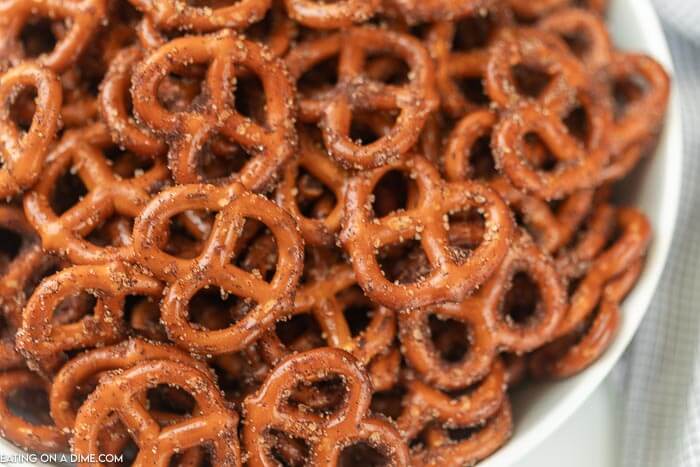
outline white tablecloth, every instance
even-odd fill
[[[625,398],[623,444],[619,466],[647,466],[700,467],[700,0],[653,0],[664,23],[664,28],[671,48],[676,69],[675,82],[681,95],[685,144],[682,197],[676,235],[664,276],[652,305],[636,337],[616,370]]]

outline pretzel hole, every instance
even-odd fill
[[[323,219],[327,217],[337,204],[337,199],[334,192],[328,188],[325,184],[311,173],[300,166],[296,187],[295,199],[300,211],[304,217],[314,219]]]
[[[9,391],[5,397],[5,401],[11,413],[15,416],[24,420],[31,425],[42,426],[53,426],[53,422],[50,416],[49,403],[48,395],[44,388],[37,386],[21,386]]]
[[[158,103],[170,112],[178,112],[190,110],[202,95],[203,91],[205,73],[200,65],[194,64],[179,72],[171,72],[159,83],[157,91]]]
[[[452,259],[455,263],[460,264],[467,260],[473,251],[482,243],[486,229],[486,220],[483,215],[475,208],[449,213],[446,217],[448,232],[448,243],[449,249]]]
[[[431,341],[435,349],[439,354],[441,359],[449,363],[456,363],[462,361],[469,351],[469,345],[471,338],[471,333],[469,327],[461,321],[435,314],[431,314],[428,319],[428,325],[430,332]]]
[[[89,191],[78,174],[72,170],[66,170],[58,179],[55,184],[50,200],[50,205],[53,211],[59,216],[67,211],[81,200]]]
[[[68,324],[76,322],[86,317],[94,315],[94,310],[97,304],[97,298],[90,293],[84,291],[70,295],[60,301],[54,310],[52,318],[55,323],[60,324]]]
[[[159,341],[167,341],[167,336],[166,332],[160,321],[160,310],[158,301],[154,297],[146,296],[127,296],[125,300],[124,309],[124,320],[129,323],[132,329],[139,335],[148,339]]]
[[[375,312],[373,304],[364,294],[362,290],[359,286],[355,286],[340,292],[336,297],[339,302],[344,304],[343,313],[351,333],[352,337],[356,337],[366,330],[372,319]]]
[[[347,389],[344,380],[339,376],[335,375],[331,375],[314,381],[299,381],[291,391],[287,401],[287,405],[303,413],[315,414],[321,416],[329,416],[339,411],[345,402],[347,395]]]
[[[51,19],[44,17],[32,17],[24,25],[20,32],[19,37],[23,47],[24,54],[26,58],[36,58],[43,54],[48,54],[54,49],[58,41],[56,34],[58,28]],[[60,25],[65,28],[65,24]]]
[[[455,78],[455,81],[461,93],[467,101],[478,106],[485,106],[490,103],[490,99],[486,93],[483,78],[480,76],[464,76]]]
[[[630,105],[641,98],[647,90],[648,84],[644,79],[637,75],[630,75],[620,79],[614,80],[612,86],[612,90],[614,109],[614,117],[617,122],[625,116]]]
[[[235,321],[234,315],[238,310],[241,314],[246,312],[253,306],[233,295],[229,294],[225,291],[217,287],[200,289],[191,299],[188,305],[188,320],[199,328],[209,330],[219,330],[227,328]]]
[[[552,80],[554,76],[539,68],[522,63],[514,66],[511,69],[514,82],[519,93],[522,95],[534,98],[540,97]]]
[[[0,271],[4,271],[4,269],[1,265],[8,263],[15,259],[18,255],[24,243],[23,237],[18,233],[12,230],[4,228],[0,228]]]
[[[376,53],[369,55],[366,59],[366,73],[371,79],[392,85],[403,85],[410,82],[409,76],[411,69],[405,61],[394,55],[386,53]]]
[[[155,161],[139,157],[132,153],[124,150],[115,145],[102,149],[102,153],[115,174],[124,179],[128,179],[141,176],[155,165]]]
[[[526,272],[519,271],[513,276],[510,288],[504,297],[501,307],[501,312],[508,324],[522,327],[526,327],[535,323],[541,310],[541,297],[539,287]]]
[[[446,433],[449,439],[456,442],[463,441],[467,440],[474,436],[484,429],[487,422],[485,421],[478,424],[468,427],[446,428]]]
[[[303,73],[297,83],[298,91],[302,98],[310,98],[317,94],[321,93],[335,87],[338,82],[338,69],[339,63],[338,56],[335,55],[317,63],[312,67]]]
[[[283,319],[277,322],[275,326],[275,332],[279,339],[288,349],[296,351],[303,351],[324,346],[327,344],[323,337],[323,333],[316,319],[310,313],[301,313],[293,316],[287,319]]]
[[[192,395],[178,387],[166,384],[159,384],[155,387],[149,388],[146,394],[149,410],[159,414],[155,418],[159,425],[163,428],[176,421],[193,416],[197,405],[195,400]]]
[[[250,273],[259,278],[268,282],[272,280],[276,273],[278,257],[278,250],[275,236],[271,233],[269,229],[258,222],[258,221],[246,219],[246,222],[253,222],[260,225],[257,235],[232,259],[232,264]]]
[[[377,392],[373,394],[371,405],[371,410],[373,413],[383,415],[395,421],[400,417],[403,411],[403,398],[407,395],[407,391],[403,385],[397,385],[396,386],[386,391]]]
[[[264,435],[269,451],[269,455],[278,462],[280,466],[289,467],[302,467],[308,465],[308,460],[311,451],[309,445],[304,439],[292,436],[283,431],[272,429],[268,429]]]
[[[131,243],[131,233],[133,225],[133,219],[122,216],[116,215],[104,222],[89,234],[86,238],[87,241],[99,247],[105,247],[109,246],[120,247],[125,246]]]
[[[287,21],[285,13],[280,14],[280,12],[276,6],[274,6],[267,10],[263,19],[253,24],[246,28],[245,34],[248,38],[260,43],[271,45],[270,42],[274,41],[275,37],[276,36],[285,32],[284,23]]]
[[[202,182],[217,184],[225,183],[230,180],[243,169],[252,156],[247,149],[235,142],[227,140],[222,136],[215,136],[209,140],[205,146],[198,152],[197,159],[197,172]]]
[[[388,456],[381,450],[373,446],[366,442],[359,442],[346,447],[341,452],[338,461],[338,467],[352,467],[356,466],[371,467],[380,467],[392,465]]]
[[[234,93],[234,98],[235,108],[238,113],[252,120],[261,126],[267,127],[267,118],[266,95],[262,80],[255,72],[243,66],[239,66],[236,71],[237,78]]]
[[[486,14],[479,13],[465,17],[456,22],[456,26],[452,41],[452,51],[466,52],[486,47],[497,29],[497,19],[492,11],[487,11]]]
[[[585,27],[578,27],[571,31],[559,35],[560,36],[574,55],[581,59],[591,50],[592,44],[591,38]]]
[[[491,148],[491,134],[489,133],[476,139],[471,147],[465,148],[467,153],[462,155],[468,160],[471,171],[471,177],[466,177],[466,174],[459,174],[464,178],[468,178],[487,181],[491,180],[499,175],[495,162]]]
[[[202,251],[209,232],[207,227],[212,224],[215,214],[204,210],[192,210],[170,219],[168,226],[168,238],[166,243],[162,247],[165,252],[182,259],[191,259],[197,257]]]
[[[416,283],[422,281],[432,270],[430,263],[422,248],[420,240],[413,239],[409,239],[397,244],[386,245],[380,248],[377,253],[379,264],[386,279],[396,284],[407,284]]]
[[[570,134],[573,136],[583,144],[587,143],[589,139],[591,131],[589,115],[585,107],[578,105],[573,108],[563,120]]]
[[[411,178],[406,172],[398,170],[392,170],[385,173],[375,186],[372,195],[373,201],[372,206],[373,212],[375,217],[380,218],[395,212],[409,209],[414,204],[418,194],[418,186],[415,180]]]
[[[546,142],[535,132],[527,132],[523,138],[523,145],[524,155],[528,163],[533,167],[545,172],[551,172],[555,170],[558,164],[558,160]]]
[[[105,419],[107,423],[99,432],[97,442],[98,452],[119,455],[123,455],[123,462],[108,464],[115,466],[125,466],[132,465],[138,454],[139,449],[137,444],[129,432],[126,426],[121,420],[116,412],[111,412]]]
[[[37,89],[32,86],[24,86],[17,93],[12,95],[8,103],[10,119],[15,123],[20,132],[25,133],[29,131],[36,109],[35,99],[37,98]]]

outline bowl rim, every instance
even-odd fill
[[[616,364],[633,338],[649,308],[667,264],[671,245],[674,237],[678,215],[682,182],[683,149],[684,145],[682,127],[681,104],[676,81],[672,79],[669,105],[662,134],[664,141],[664,163],[663,188],[660,192],[659,213],[657,224],[670,227],[655,232],[653,241],[654,257],[649,257],[644,271],[635,289],[628,298],[635,297],[635,301],[643,303],[643,310],[636,313],[628,313],[629,306],[623,303],[624,318],[617,336],[602,357],[578,376],[574,387],[555,403],[547,413],[525,431],[518,431],[517,422],[511,440],[479,465],[485,467],[504,467],[513,464],[540,445],[574,414],[600,385]],[[629,20],[643,25],[645,33],[649,38],[646,53],[660,61],[672,77],[676,76],[671,53],[658,16],[649,0],[627,0],[627,5],[635,17]]]

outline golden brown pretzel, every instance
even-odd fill
[[[24,210],[29,221],[41,236],[43,249],[63,255],[76,264],[102,264],[115,260],[129,259],[133,254],[131,245],[113,246],[109,245],[104,247],[93,244],[85,238],[115,215],[121,215],[131,218],[136,217],[151,198],[151,192],[167,179],[167,169],[162,161],[156,160],[153,165],[145,171],[135,166],[128,174],[114,173],[119,164],[111,165],[103,151],[113,146],[108,130],[101,123],[90,127],[66,133],[59,144],[52,151],[49,156],[51,163],[44,169],[40,182],[24,196]],[[70,172],[76,174],[87,189],[87,193],[65,212],[57,213],[53,206],[54,193],[61,178]]]
[[[167,466],[174,454],[198,446],[211,446],[212,464],[223,466],[241,466],[241,458],[237,436],[238,414],[229,408],[209,375],[192,366],[169,360],[153,360],[140,363],[122,373],[103,380],[80,409],[76,419],[72,447],[73,452],[80,455],[99,454],[99,434],[112,413],[116,413],[133,436],[139,450],[133,466]],[[186,392],[195,400],[196,406],[192,416],[162,428],[140,398],[148,390],[161,384],[172,385]],[[95,465],[83,463],[82,466]]]
[[[322,348],[289,357],[276,367],[258,392],[244,401],[246,417],[243,431],[244,443],[248,450],[250,467],[277,465],[270,455],[270,447],[265,435],[271,430],[278,430],[303,440],[311,446],[309,463],[319,466],[335,466],[344,448],[360,442],[366,443],[384,455],[391,465],[404,466],[409,465],[408,450],[397,431],[388,422],[367,415],[371,399],[371,386],[367,375],[351,355],[338,349]],[[345,387],[346,395],[339,408],[326,416],[304,411],[289,404],[289,393],[301,383],[311,384],[334,375],[340,376]]]
[[[50,70],[37,64],[25,63],[16,66],[5,72],[0,78],[0,157],[2,161],[0,168],[0,198],[7,198],[20,192],[37,182],[49,148],[53,142],[60,125],[60,111],[62,104],[62,94],[60,82]],[[17,95],[28,88],[35,89],[37,93],[35,111],[28,131],[24,135],[12,119],[10,108]]]
[[[132,268],[119,263],[109,263],[101,266],[76,266],[65,269],[43,281],[34,292],[23,312],[22,325],[17,335],[17,347],[32,366],[49,375],[62,358],[62,352],[114,343],[122,339],[126,330],[123,315],[124,301],[127,295],[141,295],[158,296],[162,289],[158,281],[137,272]],[[64,301],[82,293],[92,294],[96,299],[92,315],[88,315],[74,323],[61,324],[52,322],[52,317],[57,307]]]
[[[45,422],[31,423],[15,413],[10,405],[9,398],[14,395],[21,396],[26,395],[29,390],[38,390],[48,394],[50,384],[39,376],[27,370],[15,370],[0,373],[0,435],[24,449],[42,452],[64,452],[68,446],[68,440],[66,434],[48,420]],[[36,402],[31,400],[24,403],[30,412],[37,411]]]
[[[56,72],[62,72],[75,63],[89,43],[100,23],[106,19],[107,0],[5,0],[0,5],[0,63],[0,69],[5,61],[15,65],[23,60],[35,58],[27,55],[34,51],[26,50],[20,39],[21,32],[25,25],[36,16],[49,18],[53,21],[63,21],[69,28],[57,42],[49,53],[37,55],[36,61]]]
[[[496,193],[484,185],[476,182],[444,183],[431,163],[419,157],[413,157],[404,161],[359,174],[350,181],[346,193],[346,218],[341,240],[351,259],[359,284],[373,301],[393,309],[413,308],[448,301],[459,301],[482,283],[495,270],[506,255],[512,232],[512,221],[506,205]],[[398,243],[410,239],[418,239],[429,260],[431,270],[425,278],[409,284],[394,284],[385,277],[376,257],[378,248]],[[384,175],[393,169],[402,172],[415,181],[418,187],[416,206],[394,212],[378,219],[373,214],[371,197],[375,187]],[[485,234],[480,245],[464,259],[449,244],[448,234],[449,226],[444,217],[453,212],[468,211],[473,208],[479,210],[485,221]]]
[[[349,27],[354,23],[359,23],[364,22],[373,16],[380,6],[381,0],[342,0],[338,2],[328,3],[317,0],[284,0],[289,16],[300,23],[308,27],[319,29],[325,29]]]
[[[608,4],[608,0],[585,0],[581,1],[577,0],[507,0],[511,7],[517,15],[527,19],[531,19],[545,16],[559,9],[581,4],[584,8],[602,16],[605,12]]]
[[[174,39],[148,54],[143,62],[136,68],[132,77],[132,95],[135,115],[153,131],[170,139],[169,163],[174,179],[179,183],[195,183],[204,181],[198,166],[200,152],[212,135],[220,132],[229,140],[239,144],[253,156],[237,174],[230,175],[252,190],[259,191],[268,188],[275,179],[282,164],[290,157],[296,141],[292,118],[293,90],[283,63],[272,56],[265,47],[237,36],[229,30],[204,36],[190,36]],[[194,64],[208,63],[204,89],[200,101],[196,100],[188,109],[173,112],[166,109],[157,99],[159,85],[171,71]],[[265,122],[261,124],[231,108],[230,102],[237,67],[253,72],[262,81],[265,101]]]
[[[317,90],[310,96],[302,94],[299,106],[300,118],[306,122],[318,122],[328,151],[337,161],[349,168],[371,168],[381,166],[404,156],[417,140],[421,129],[430,113],[436,108],[438,101],[434,88],[433,65],[427,51],[420,42],[408,35],[369,27],[353,27],[341,33],[310,40],[299,44],[287,55],[286,62],[292,77],[298,81],[318,64],[329,58],[338,57],[338,82],[333,88]],[[387,134],[366,145],[354,143],[350,137],[352,116],[359,111],[374,112],[398,111],[396,123]],[[366,71],[366,63],[370,54],[384,53],[399,58],[409,66],[408,83],[404,85],[386,84],[382,81],[369,78]]]
[[[467,15],[480,14],[489,8],[499,3],[499,0],[462,0],[458,1],[448,0],[385,0],[386,8],[390,11],[395,10],[399,12],[403,20],[410,24],[428,22],[457,20]]]
[[[134,6],[146,15],[161,29],[170,30],[174,29],[192,31],[199,33],[215,31],[226,28],[243,28],[262,19],[271,5],[271,0],[243,0],[235,2],[227,2],[223,5],[218,7],[200,6],[190,4],[182,0],[129,0]]]
[[[184,185],[165,190],[152,200],[136,221],[134,229],[134,248],[142,264],[161,279],[170,283],[161,306],[161,316],[170,337],[180,345],[192,351],[207,354],[217,354],[239,350],[249,346],[280,318],[290,313],[291,300],[301,273],[303,253],[303,244],[291,216],[263,197],[249,192],[240,184],[234,183],[224,188],[210,185]],[[217,287],[226,292],[249,300],[255,303],[251,310],[232,326],[219,330],[197,330],[188,319],[188,303],[199,290],[210,286]],[[255,219],[268,227],[274,236],[279,251],[275,275],[269,283],[256,275],[229,264],[246,219]],[[169,218],[189,210],[204,210],[218,212],[211,234],[203,250],[195,259],[176,258],[160,249],[167,242]]]

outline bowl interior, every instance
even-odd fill
[[[506,466],[515,462],[540,443],[569,417],[591,394],[613,367],[632,338],[651,301],[665,264],[674,230],[680,191],[682,156],[682,138],[679,100],[674,88],[664,130],[655,155],[643,162],[619,190],[622,203],[639,207],[647,214],[653,227],[654,237],[644,270],[637,285],[624,302],[621,328],[609,349],[595,364],[577,376],[560,382],[529,384],[513,395],[515,422],[514,434],[510,442],[480,465],[487,467]],[[648,0],[613,0],[607,21],[616,46],[624,50],[644,52],[656,58],[672,73],[671,56],[657,17]]]

